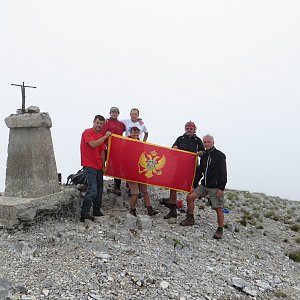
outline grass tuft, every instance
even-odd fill
[[[300,231],[300,224],[294,224],[288,227],[293,231],[298,232]]]
[[[290,255],[288,255],[290,259],[296,262],[300,262],[300,250],[295,251],[288,254]]]

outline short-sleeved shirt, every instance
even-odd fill
[[[138,122],[140,121],[134,122],[130,120],[132,119],[128,119],[124,120],[121,120],[121,122],[125,124],[126,132],[127,133],[125,133],[127,137],[130,136],[130,132],[132,127],[136,127],[140,129],[140,134],[139,136],[140,140],[143,140],[143,133],[148,133],[148,131],[145,125],[144,124],[142,125]]]
[[[125,131],[125,124],[118,120],[117,120],[110,118],[109,118],[102,128],[100,132],[103,136],[104,136],[107,131],[109,131],[115,134],[120,135],[122,136],[124,131]],[[109,139],[105,140],[105,144],[107,145],[108,144],[108,140]]]
[[[101,152],[105,150],[106,148],[105,144],[103,143],[93,149],[88,143],[92,141],[100,139],[103,135],[99,132],[95,132],[93,128],[90,128],[85,130],[82,134],[80,147],[81,157],[81,166],[94,168],[98,170],[99,170],[103,169],[103,165],[101,157]]]

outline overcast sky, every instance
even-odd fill
[[[58,1],[2,0],[0,10],[1,66],[0,95],[1,102],[0,119],[0,191],[4,191],[8,139],[9,131],[4,122],[5,118],[21,107],[21,89],[9,85],[15,83],[37,86],[37,89],[26,89],[26,107],[34,104],[50,114],[53,125],[51,129],[58,171],[62,173],[64,182],[68,175],[80,169],[79,143],[82,131],[91,126],[94,114],[101,114],[107,117],[111,106],[117,106],[121,109],[120,119],[128,118],[131,107],[137,107],[149,131],[149,142],[170,147],[176,138],[184,132],[184,124],[191,119],[198,127],[197,134],[201,137],[208,132],[215,137],[215,146],[226,154],[228,169],[228,188],[247,190],[300,201],[299,181],[300,177],[299,101],[300,97],[300,2],[287,0],[217,1],[154,1],[112,1]]]

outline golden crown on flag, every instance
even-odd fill
[[[163,154],[163,157],[161,158],[157,155],[158,153],[154,150],[149,153],[146,155],[144,151],[140,156],[138,164],[139,172],[141,174],[145,172],[145,176],[148,178],[153,177],[153,173],[157,175],[161,175],[162,173],[162,168],[165,166],[166,162],[166,158]],[[142,169],[142,171],[140,167],[144,168]]]

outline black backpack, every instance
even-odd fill
[[[70,174],[67,178],[66,186],[67,185],[72,184],[76,185],[81,184],[85,184],[86,186],[86,178],[85,173],[82,168],[75,174]]]

